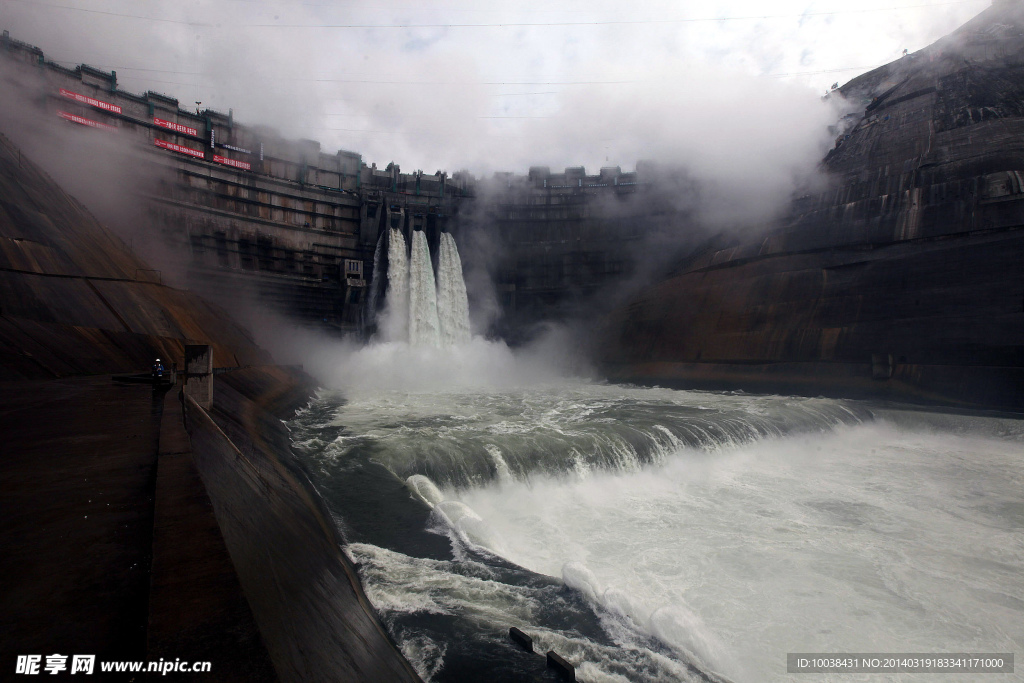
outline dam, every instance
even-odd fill
[[[416,231],[424,231],[435,268],[443,232],[462,241],[462,260],[492,287],[495,311],[481,332],[520,345],[547,321],[603,317],[616,310],[590,352],[612,378],[715,388],[758,387],[815,395],[824,392],[1019,410],[1021,282],[1010,274],[1020,256],[1019,97],[998,85],[1016,79],[1018,9],[1012,4],[994,6],[941,42],[863,75],[830,94],[856,108],[835,125],[836,144],[823,161],[828,187],[794,199],[787,213],[748,238],[741,232],[708,230],[671,196],[694,188],[672,185],[673,169],[642,161],[632,173],[610,166],[591,176],[580,166],[556,174],[544,166],[479,180],[467,172],[402,173],[394,162],[381,170],[350,151],[325,154],[314,141],[289,141],[214,111],[188,112],[175,100],[150,91],[140,96],[118,90],[116,74],[82,66],[70,70],[47,60],[43,52],[5,34],[0,48],[41,95],[44,116],[73,127],[109,127],[142,138],[149,162],[165,170],[139,197],[168,250],[186,260],[189,281],[222,303],[244,291],[290,318],[336,333],[371,337],[377,332],[376,306],[387,290],[371,292],[381,235],[398,227],[409,246]],[[638,292],[638,286],[661,278],[660,291]],[[466,245],[497,244],[482,252]],[[944,268],[953,253],[958,267]]]
[[[5,675],[60,667],[60,657],[93,654],[99,678],[116,662],[194,662],[208,669],[173,669],[169,680],[282,681],[788,681],[790,652],[982,653],[1013,681],[1013,654],[1024,644],[1021,542],[1023,283],[1021,4],[1000,1],[945,39],[834,88],[827,97],[846,103],[820,164],[826,182],[801,193],[755,230],[712,229],[682,197],[701,189],[692,178],[665,164],[638,162],[635,170],[531,167],[525,174],[408,173],[235,121],[233,112],[191,111],[173,97],[123,92],[113,71],[63,66],[5,33],[0,48],[6,88],[26,88],[29,113],[62,140],[91,140],[135,154],[143,229],[131,242],[96,218],[13,140],[0,136],[0,430],[8,446],[0,461],[5,510],[0,535]],[[275,334],[238,322],[253,302],[286,318],[286,332],[304,342],[298,367],[260,345]],[[170,381],[147,370],[157,357],[174,370]],[[155,244],[167,267],[138,255]],[[964,671],[942,670],[930,679],[960,681]]]

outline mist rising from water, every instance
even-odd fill
[[[347,395],[393,390],[416,392],[443,392],[457,390],[497,390],[547,383],[559,378],[587,372],[585,364],[568,348],[567,337],[562,330],[554,330],[536,343],[525,348],[512,350],[504,342],[475,337],[464,343],[444,347],[395,342],[374,343],[364,346],[336,346],[333,363],[316,374],[330,386],[340,389]]]

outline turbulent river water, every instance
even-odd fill
[[[290,423],[295,446],[336,517],[367,593],[398,645],[425,679],[436,681],[494,681],[550,680],[542,658],[519,650],[507,637],[512,625],[531,635],[539,652],[554,649],[576,665],[579,681],[787,681],[786,652],[1013,652],[1024,648],[1024,427],[1018,421],[884,409],[864,402],[627,387],[567,380],[551,384],[494,390],[323,392]],[[814,675],[815,681],[966,680],[963,676],[934,674],[866,675]],[[1016,673],[999,680],[1024,680]]]

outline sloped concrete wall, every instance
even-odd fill
[[[214,409],[208,414],[192,401],[186,405],[187,424],[196,464],[211,500],[230,555],[280,681],[420,681],[389,638],[364,595],[353,567],[341,551],[341,540],[329,512],[302,469],[291,456],[287,431],[279,420],[292,414],[297,404],[308,399],[311,383],[293,372],[277,367],[238,369],[215,377]]]
[[[146,370],[155,356],[183,365],[183,344],[195,342],[213,345],[220,367],[267,363],[270,356],[256,346],[248,332],[232,321],[226,312],[191,292],[168,287],[156,282],[152,271],[6,139],[0,136],[0,379],[23,379]]]

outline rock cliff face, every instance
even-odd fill
[[[1024,411],[1024,101],[1024,6],[1002,1],[930,47],[858,77],[839,91],[857,110],[841,122],[836,145],[822,162],[831,182],[824,193],[795,199],[783,224],[754,237],[739,238],[695,254],[670,277],[646,291],[610,316],[598,353],[609,377],[624,380],[752,390],[877,397]]]

